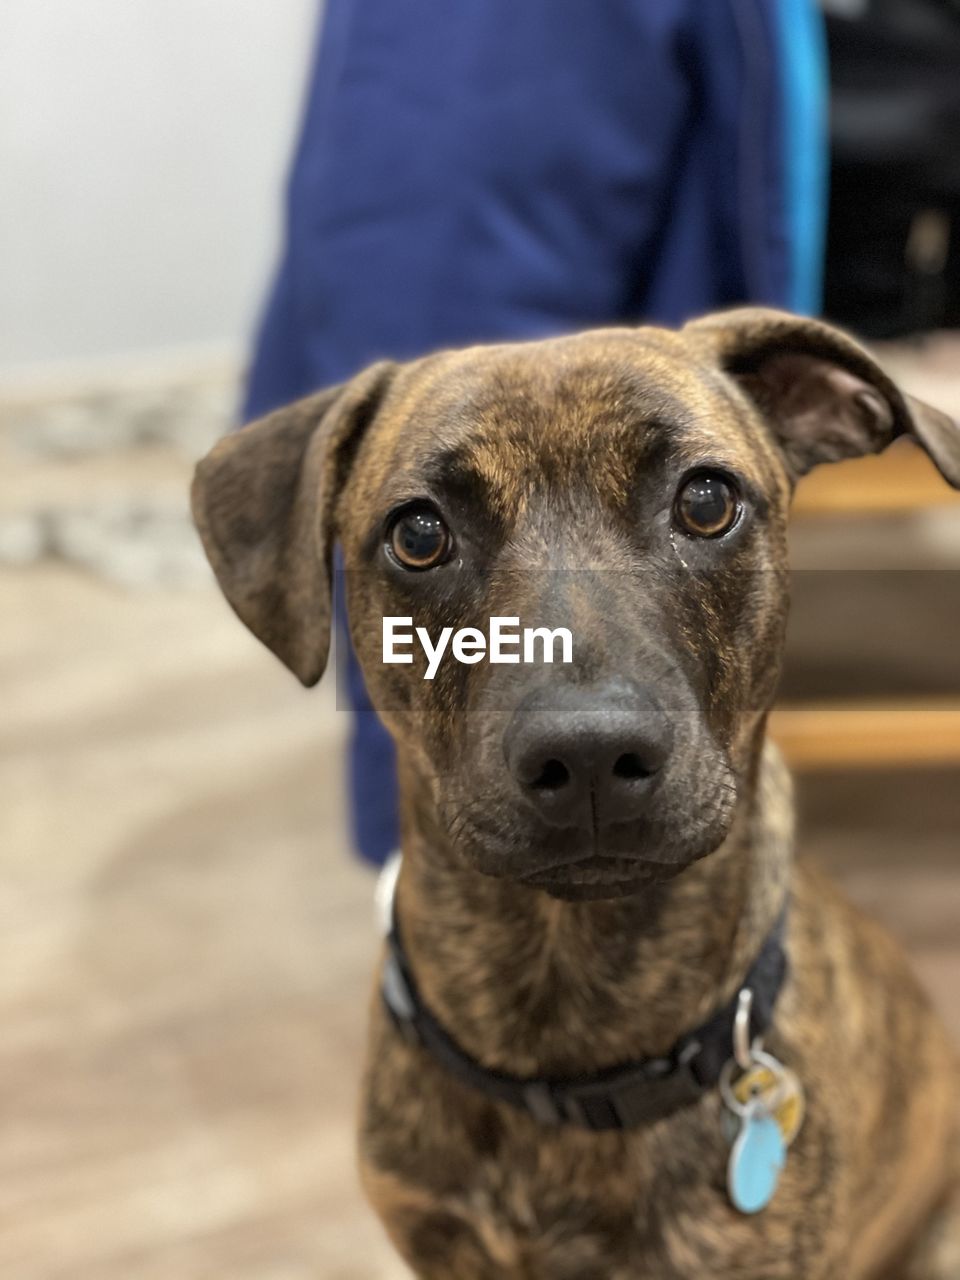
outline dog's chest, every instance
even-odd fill
[[[690,1125],[682,1136],[657,1135],[654,1139],[564,1135],[555,1142],[541,1140],[531,1160],[531,1149],[478,1166],[472,1193],[462,1198],[458,1208],[501,1271],[495,1274],[577,1280],[626,1280],[648,1275],[668,1280],[726,1274],[769,1280],[796,1276],[797,1256],[806,1252],[801,1223],[772,1210],[756,1220],[743,1217],[730,1206],[725,1184],[727,1148],[725,1141],[713,1142],[690,1135]]]
[[[728,1146],[720,1130],[719,1109],[710,1106],[639,1133],[598,1135],[575,1130],[545,1131],[525,1116],[452,1097],[442,1085],[422,1107],[413,1130],[419,1135],[413,1170],[409,1151],[395,1150],[395,1165],[406,1165],[404,1187],[373,1197],[399,1247],[421,1276],[455,1276],[460,1280],[636,1280],[647,1275],[662,1280],[690,1280],[707,1275],[735,1275],[743,1280],[795,1280],[797,1275],[818,1276],[815,1263],[797,1272],[797,1259],[809,1254],[802,1221],[772,1206],[759,1220],[744,1218],[732,1208],[724,1187]],[[797,1190],[788,1186],[785,1204]]]

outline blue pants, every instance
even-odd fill
[[[825,169],[824,70],[815,0],[457,0],[328,0],[288,190],[284,249],[257,339],[245,408],[246,419],[346,377],[378,357],[409,358],[441,346],[544,335],[614,322],[647,320],[670,324],[719,306],[753,300],[810,312],[818,307]],[[347,660],[347,684],[356,715],[350,752],[352,805],[357,846],[363,856],[377,863],[398,843],[393,746],[373,713],[353,655]]]

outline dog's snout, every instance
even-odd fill
[[[653,780],[668,759],[672,737],[670,725],[654,695],[646,690],[618,683],[590,689],[581,687],[538,691],[524,699],[513,716],[504,741],[507,764],[521,788],[547,821],[556,826],[605,826],[639,817],[647,801]]]

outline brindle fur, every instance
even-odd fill
[[[366,1190],[402,1256],[426,1280],[682,1280],[957,1279],[960,1236],[954,1051],[896,945],[809,866],[794,864],[790,781],[763,733],[779,670],[786,611],[786,518],[794,480],[816,462],[882,448],[900,431],[915,434],[953,484],[960,484],[960,432],[946,417],[903,397],[853,341],[822,324],[753,309],[712,318],[681,330],[609,330],[538,343],[439,354],[399,368],[385,364],[226,439],[199,468],[194,498],[197,521],[225,592],[244,621],[310,684],[326,660],[332,541],[344,547],[352,635],[375,703],[399,744],[404,860],[396,904],[413,968],[426,1001],[461,1045],[486,1065],[519,1075],[577,1075],[664,1050],[731,996],[790,892],[788,978],[767,1044],[803,1079],[809,1110],[773,1203],[754,1219],[735,1213],[725,1193],[726,1144],[717,1093],[655,1125],[619,1134],[550,1129],[463,1086],[397,1034],[374,996],[361,1127],[361,1164]],[[516,703],[545,670],[444,664],[433,683],[422,681],[423,665],[383,666],[380,617],[410,613],[421,626],[471,625],[496,613],[574,630],[576,666],[549,674],[585,685],[624,671],[655,683],[675,725],[672,762],[653,815],[637,824],[607,862],[575,872],[548,866],[567,858],[562,835],[544,833],[511,788],[501,744]],[[706,461],[741,475],[754,514],[725,546],[675,539],[669,517],[678,476]],[[457,562],[432,574],[404,575],[383,558],[384,519],[399,503],[426,495],[440,503],[458,536]]]

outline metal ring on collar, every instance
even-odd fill
[[[766,1067],[774,1076],[778,1083],[777,1091],[765,1102],[766,1109],[771,1112],[776,1111],[788,1097],[788,1086],[784,1068],[777,1058],[761,1049],[756,1043],[751,1051],[749,1070],[757,1066]],[[735,1094],[732,1082],[733,1072],[740,1064],[732,1057],[724,1065],[718,1083],[718,1087],[724,1102],[731,1111],[742,1117],[751,1113],[752,1101],[742,1102]]]

